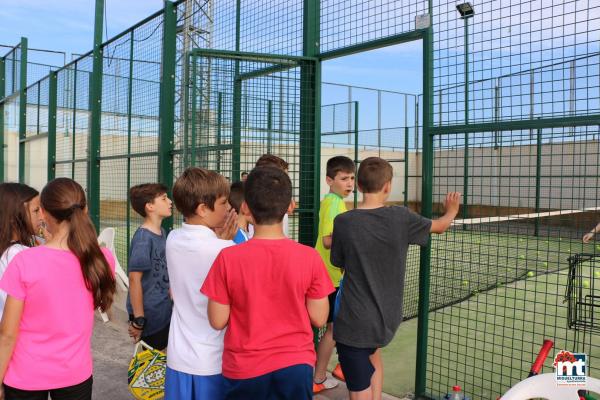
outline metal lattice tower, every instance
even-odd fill
[[[179,118],[180,122],[178,139],[185,153],[183,159],[186,165],[190,165],[187,156],[189,147],[200,143],[191,143],[186,131],[186,126],[183,121],[187,119],[192,121],[190,101],[194,101],[201,106],[196,109],[196,120],[203,124],[210,124],[210,116],[209,107],[211,98],[210,83],[210,67],[198,71],[188,64],[187,55],[190,50],[196,48],[213,48],[214,9],[212,0],[186,0],[183,4],[183,12],[178,15],[177,31],[178,45],[177,64],[181,66],[183,73],[178,75],[180,79],[177,86],[178,88],[175,101],[179,106],[180,112]],[[188,89],[191,85],[206,88],[199,93],[199,98],[191,99]],[[187,112],[187,118],[183,118]]]

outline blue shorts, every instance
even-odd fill
[[[313,387],[312,383],[313,373],[313,367],[306,364],[301,364],[280,369],[254,378],[246,379],[233,379],[225,378],[226,394],[225,399],[230,400],[276,400],[312,400],[313,396]]]
[[[177,371],[167,367],[166,370],[165,393],[164,400],[203,400],[207,399],[216,400],[220,400],[224,399],[225,389],[225,381],[221,374],[207,376],[193,375]]]
[[[377,348],[358,348],[345,345],[336,341],[338,357],[346,382],[347,387],[349,391],[358,392],[365,390],[371,386],[371,379],[375,369],[370,360],[370,356],[376,352]]]

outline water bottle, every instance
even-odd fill
[[[461,390],[461,387],[459,386],[453,386],[452,391],[448,398],[450,400],[464,400],[465,398]]]

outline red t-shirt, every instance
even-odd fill
[[[319,255],[313,248],[299,244],[287,238],[275,240],[254,239],[239,245],[223,249],[213,264],[200,292],[220,304],[230,305],[230,318],[225,336],[222,371],[225,377],[233,379],[248,379],[297,364],[306,364],[314,366],[316,357],[313,342],[313,334],[306,305],[306,298],[319,299],[328,296],[334,289],[325,267]]]

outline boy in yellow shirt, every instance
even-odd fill
[[[314,393],[337,386],[338,382],[326,376],[326,369],[335,346],[333,338],[333,315],[335,299],[338,292],[343,271],[339,268],[332,265],[330,259],[330,252],[334,220],[337,215],[347,211],[344,199],[353,192],[355,181],[355,164],[350,158],[343,156],[337,156],[328,160],[326,170],[326,182],[330,189],[329,193],[325,196],[320,205],[319,218],[319,228],[317,241],[315,248],[321,256],[325,264],[336,291],[329,295],[329,315],[326,330],[317,347],[317,360],[314,374],[313,389]],[[343,376],[339,363],[333,371],[333,375],[343,380]]]

